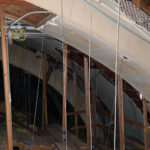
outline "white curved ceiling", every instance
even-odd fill
[[[41,26],[39,29],[48,34],[60,40],[63,40],[67,43],[78,49],[86,54],[89,54],[89,40],[90,26],[91,22],[92,22],[91,47],[91,57],[92,57],[114,71],[115,67],[115,60],[117,29],[117,14],[116,10],[118,5],[110,1],[109,6],[105,3],[98,3],[86,0],[63,0],[63,7],[61,5],[61,0],[25,0],[38,6],[48,10],[58,16],[52,20],[46,23],[45,27]],[[150,65],[149,61],[150,55],[150,40],[148,31],[138,26],[133,22],[126,18],[124,14],[121,14],[120,25],[119,44],[119,48],[118,69],[121,76],[128,82],[132,85],[139,91],[149,100],[150,98],[150,79],[149,81],[150,73]],[[64,39],[62,39],[62,35],[63,28],[64,26]],[[62,8],[63,8],[63,23],[63,27],[62,24]],[[92,21],[90,19],[91,13],[90,13],[92,9]],[[121,59],[125,56],[125,57],[129,59]]]

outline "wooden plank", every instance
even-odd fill
[[[21,150],[49,150],[53,148],[51,145],[51,147],[43,145],[26,145],[21,142],[14,141],[13,144],[13,146],[19,147],[20,149]]]
[[[17,5],[29,6],[33,5],[23,0],[0,0],[0,4],[4,4]]]
[[[43,54],[43,94],[42,109],[42,129],[44,132],[45,129],[45,127],[48,123],[47,114],[47,97],[46,93],[47,89],[46,86],[47,88],[46,83],[46,74],[47,68],[46,70],[47,66],[47,55],[44,51]]]
[[[90,105],[89,99],[90,101],[89,96],[89,83],[88,72],[89,74],[88,69],[88,58],[84,57],[84,71],[85,85],[85,99],[86,113],[86,131],[87,143],[89,147],[90,150],[91,144],[91,135],[90,132],[91,134],[90,121],[90,107],[89,103]]]
[[[79,125],[81,126],[76,127],[78,130],[81,129],[85,129],[86,127],[86,125]],[[75,128],[75,127],[72,127],[71,130],[75,130]]]
[[[78,114],[82,114],[87,112],[84,110],[79,110],[81,111],[72,112],[68,112],[67,115],[70,116]]]
[[[19,18],[21,16],[16,16],[10,12],[4,12],[4,16],[8,17],[9,18],[15,19],[15,20]],[[35,23],[30,21],[26,20],[26,18],[21,21],[29,25],[34,26],[35,26]]]
[[[74,94],[74,107],[76,113],[77,111],[77,93],[76,89],[77,85],[76,81],[77,81],[76,75],[75,71],[73,74],[73,78],[74,88],[73,86]],[[78,127],[77,129],[78,125],[78,114],[76,114],[74,115],[75,119],[75,135],[78,136]]]
[[[12,124],[11,107],[11,96],[10,85],[9,81],[11,80],[9,78],[8,61],[9,63],[8,58],[7,50],[6,46],[5,31],[4,24],[5,26],[4,19],[4,15],[2,6],[0,6],[0,14],[1,22],[0,20],[1,24],[1,38],[2,50],[2,54],[3,70],[4,86],[5,101],[6,113],[6,118],[7,130],[8,146],[8,150],[12,150]]]
[[[143,113],[144,127],[144,150],[148,150],[148,126],[147,113],[147,103],[145,98],[143,96],[142,100],[143,104]]]
[[[142,7],[141,6],[141,0],[132,0],[132,3],[138,8]]]
[[[96,144],[97,135],[97,131],[96,128],[97,130],[96,121],[96,105],[95,96],[95,92],[92,88],[92,110],[93,114],[92,115],[93,121],[94,135],[94,144]]]
[[[63,141],[63,145],[64,147],[67,143],[66,144],[67,140],[67,110],[66,106],[67,102],[67,59],[68,53],[67,55],[68,48],[67,44],[64,44],[63,60],[63,105],[62,112],[63,110],[62,115],[63,113],[62,120],[62,125]]]
[[[123,104],[123,96],[122,89],[123,91],[122,86],[122,79],[119,75],[118,77],[118,102],[119,116],[119,129],[120,133],[119,131],[120,135],[120,150],[124,150],[125,149],[125,145],[124,132],[124,119]]]

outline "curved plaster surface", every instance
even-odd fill
[[[44,27],[42,25],[39,29],[44,32],[52,36],[69,44],[78,49],[84,53],[88,55],[89,53],[88,49],[89,41],[89,34],[91,21],[90,17],[91,15],[90,11],[92,7],[92,23],[91,46],[91,57],[92,57],[114,71],[115,69],[115,52],[117,32],[117,26],[116,22],[117,18],[117,11],[118,7],[116,3],[109,1],[109,3],[105,3],[105,0],[101,4],[90,0],[63,0],[63,12],[64,20],[63,18],[64,35],[64,39],[62,39],[62,13],[61,0],[26,0],[53,13],[57,15],[57,17],[50,21],[48,21]],[[149,61],[150,51],[150,40],[148,30],[147,32],[142,28],[138,26],[130,20],[123,14],[121,14],[120,24],[119,43],[119,50],[118,67],[120,75],[128,82],[132,85],[139,91],[148,99],[150,99],[150,80],[147,79],[150,77],[150,65]],[[129,59],[126,61],[122,60],[123,55]]]

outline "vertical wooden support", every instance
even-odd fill
[[[138,8],[142,7],[141,6],[141,0],[132,0],[132,3]]]
[[[4,86],[5,101],[6,113],[6,118],[7,130],[8,146],[8,150],[12,150],[12,124],[11,107],[11,101],[10,86],[9,79],[10,81],[9,77],[8,62],[8,57],[6,45],[5,32],[5,30],[4,25],[5,27],[4,18],[4,14],[2,6],[0,6],[0,10],[1,24],[1,40],[2,50],[2,54],[3,70]]]
[[[47,88],[46,83],[47,85],[46,80],[46,75],[47,61],[47,55],[44,51],[43,53],[43,99],[42,103],[43,101],[42,106],[42,130],[44,131],[45,130],[45,126],[46,126],[48,122],[47,117],[47,99],[46,90],[47,92],[46,86]]]
[[[67,44],[64,44],[63,61],[63,102],[62,115],[63,113],[62,120],[62,124],[63,140],[64,146],[65,146],[67,139],[67,110],[66,106],[67,102],[67,54],[68,48]]]
[[[75,135],[78,136],[78,114],[76,113],[77,111],[77,96],[75,95],[77,95],[76,91],[77,83],[76,84],[77,78],[76,79],[76,74],[74,71],[73,75],[73,79],[74,87],[73,86],[74,94],[74,102],[75,116],[74,114],[75,120]]]
[[[123,92],[122,83],[122,79],[119,75],[118,77],[118,102],[119,116],[119,124],[120,138],[120,150],[124,150],[125,149],[125,145],[124,130],[124,120],[123,105],[123,94],[122,90]]]
[[[144,128],[144,150],[148,150],[148,126],[147,113],[147,103],[145,98],[143,96],[142,100],[143,104],[143,114]]]
[[[90,132],[91,134],[90,121],[90,107],[89,103],[90,105],[89,99],[90,101],[89,96],[89,82],[88,73],[89,75],[88,68],[88,58],[84,57],[84,71],[85,85],[85,99],[86,113],[86,129],[87,139],[87,143],[90,150],[91,144],[91,135]]]
[[[95,92],[92,88],[92,105],[93,115],[92,119],[93,117],[93,121],[94,135],[94,144],[96,144],[97,135],[96,132],[97,132],[96,127],[97,129],[96,122],[96,105],[95,96]]]

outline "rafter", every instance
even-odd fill
[[[27,6],[31,5],[33,5],[29,3],[24,1],[25,0],[0,0],[0,4],[10,4],[13,5],[11,4],[17,5],[21,5],[26,6],[29,5]]]

